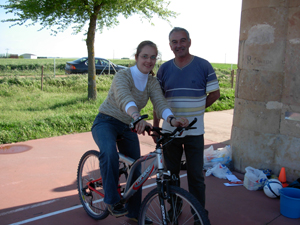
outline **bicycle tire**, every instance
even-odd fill
[[[77,175],[77,186],[79,197],[84,209],[89,216],[96,220],[105,219],[109,214],[107,207],[103,200],[104,196],[99,195],[87,187],[87,182],[97,179],[101,178],[100,168],[98,154],[99,156],[99,152],[95,150],[88,150],[81,158],[78,166]],[[104,190],[101,181],[95,183],[94,188],[98,191],[104,194]]]
[[[170,200],[164,200],[165,205],[166,209],[166,215],[168,219],[168,224],[192,224],[211,225],[208,217],[206,211],[195,197],[191,194],[185,190],[179,187],[174,186],[170,186],[169,190],[170,196],[174,196],[174,202],[176,202],[175,209],[171,210],[170,205]],[[139,220],[139,225],[143,225],[146,217],[147,217],[153,221],[153,224],[163,224],[160,202],[159,201],[159,194],[157,188],[156,188],[147,194],[142,203],[139,217],[138,222]],[[174,210],[178,210],[179,214],[170,219],[169,215]],[[182,199],[182,204],[181,209],[176,209],[176,206],[180,199]]]

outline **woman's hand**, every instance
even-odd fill
[[[152,124],[149,123],[144,120],[139,121],[136,125],[135,128],[135,129],[137,133],[137,134],[141,134],[145,135],[145,127],[148,126],[152,129]]]
[[[181,126],[182,127],[186,127],[190,124],[189,123],[188,119],[184,117],[178,118],[175,117],[175,118],[170,121],[171,122],[171,126],[177,127]]]

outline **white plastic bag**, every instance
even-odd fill
[[[215,151],[212,145],[210,147],[204,150],[204,164],[203,168],[206,170],[213,167],[219,163],[226,165],[232,160],[232,151],[230,145],[228,145],[223,148],[219,148],[216,150]]]
[[[206,172],[206,176],[210,176],[211,174],[216,177],[223,179],[227,179],[226,176],[227,175],[232,175],[231,171],[224,165],[223,165],[220,163],[216,164],[213,168],[207,170]]]
[[[257,190],[262,189],[267,179],[267,177],[263,172],[263,171],[256,169],[252,167],[249,166],[245,168],[246,172],[244,179],[243,185],[249,190]]]

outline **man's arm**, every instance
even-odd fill
[[[206,108],[210,106],[218,99],[219,99],[220,95],[220,90],[216,90],[218,91],[211,92],[209,93],[206,100],[206,104],[205,108]]]

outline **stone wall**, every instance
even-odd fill
[[[236,97],[231,138],[234,166],[237,171],[245,172],[245,167],[250,166],[257,168],[271,168],[275,174],[279,174],[281,167],[285,167],[288,181],[292,181],[300,177],[300,0],[243,0],[242,8],[240,34],[238,67],[236,89]]]

